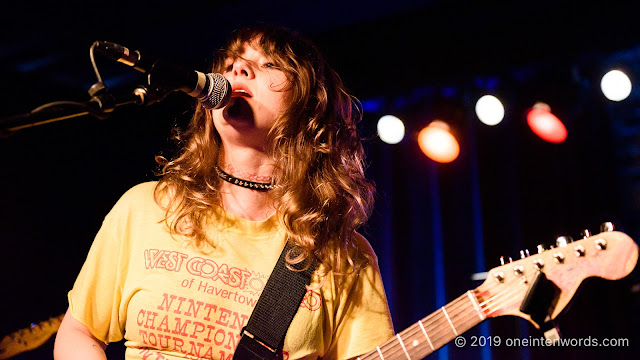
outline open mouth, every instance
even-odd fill
[[[253,111],[250,105],[245,99],[245,97],[250,97],[250,95],[245,95],[241,92],[236,93],[235,90],[232,97],[230,102],[225,108],[224,115],[227,119],[238,120],[253,121]]]
[[[246,90],[241,88],[237,88],[232,91],[232,97],[238,97],[249,98],[253,96]]]

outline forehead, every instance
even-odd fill
[[[226,59],[227,62],[232,61],[237,58],[240,57],[246,60],[253,60],[255,61],[260,59],[266,57],[265,53],[260,47],[258,41],[252,41],[251,43],[247,42],[240,44],[240,46],[228,52]]]

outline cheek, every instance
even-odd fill
[[[280,104],[280,110],[283,111],[287,109],[291,104],[294,94],[293,87],[290,82],[285,79],[280,84],[276,91],[274,93],[277,97],[279,106]]]
[[[282,114],[290,105],[291,101],[291,92],[289,91],[280,91],[282,92],[278,92],[274,93],[274,104],[277,104],[276,111],[278,115]]]

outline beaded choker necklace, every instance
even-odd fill
[[[236,185],[254,190],[261,191],[267,191],[273,189],[274,185],[270,183],[265,183],[255,182],[237,178],[225,172],[218,167],[218,165],[215,165],[215,170],[217,174],[221,179],[230,183]]]

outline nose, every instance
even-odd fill
[[[234,77],[245,77],[250,79],[254,77],[254,73],[252,68],[248,61],[244,59],[240,58],[238,58],[234,61],[232,69],[232,73]]]

